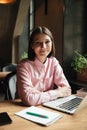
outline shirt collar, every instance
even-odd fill
[[[48,62],[48,58],[47,58],[45,63],[44,64],[42,63],[36,58],[34,61],[34,64],[38,67],[36,68],[40,71],[43,69],[46,73],[46,67]]]

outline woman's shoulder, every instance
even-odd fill
[[[27,58],[19,60],[18,64],[24,63],[28,62],[28,59]]]
[[[21,70],[25,71],[25,69],[28,73],[31,69],[32,68],[34,67],[34,62],[29,60],[30,59],[23,59],[22,61],[21,59],[17,65],[17,71],[23,71]]]
[[[48,58],[49,61],[53,63],[59,63],[59,62],[56,57],[55,57],[51,56],[53,57]]]
[[[18,62],[18,65],[27,65],[28,63],[28,65],[33,61],[31,61],[27,58],[25,59],[23,59]]]

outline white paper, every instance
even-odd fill
[[[62,117],[63,116],[55,112],[47,111],[49,110],[44,110],[44,109],[33,106],[29,107],[28,108],[23,110],[16,113],[15,114],[26,119],[40,124],[48,126],[52,124],[54,122]],[[48,116],[48,118],[44,118],[40,117],[27,114],[26,112],[31,112],[43,115]]]

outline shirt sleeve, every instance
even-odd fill
[[[44,92],[39,92],[41,91],[37,92],[37,91],[33,85],[32,86],[31,78],[31,74],[29,70],[29,65],[28,67],[27,63],[25,64],[22,62],[18,64],[17,69],[17,82],[18,94],[19,96],[22,100],[24,104],[29,106],[30,105],[38,105],[43,103],[57,98],[58,97],[57,90],[51,90]]]
[[[63,70],[56,58],[55,57],[53,62],[54,66],[54,82],[57,86],[61,87],[65,87],[66,85],[66,87],[70,87],[70,86],[67,79],[66,78],[63,72]]]

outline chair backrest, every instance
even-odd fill
[[[17,64],[7,64],[9,65],[5,65],[2,69],[2,71],[5,71],[3,72],[8,71],[16,71]]]
[[[7,83],[6,88],[6,96],[7,100],[14,99],[16,98],[16,79],[17,81],[16,76],[16,72],[11,72],[13,73],[8,74],[6,78],[6,85]]]
[[[16,74],[12,76],[9,80],[9,86],[10,94],[12,99],[15,99],[16,93]]]

